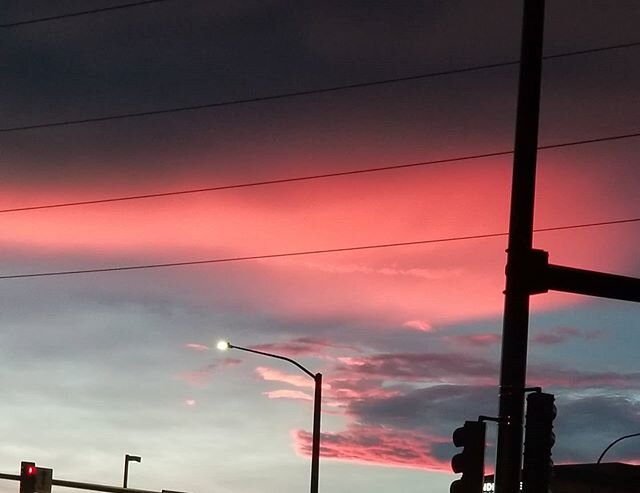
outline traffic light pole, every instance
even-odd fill
[[[640,302],[640,279],[618,275],[549,264],[547,264],[544,274],[547,289],[586,295],[636,302]]]
[[[530,295],[554,290],[621,300],[640,302],[640,279],[549,264],[547,252],[532,249],[533,222],[540,94],[544,16],[544,0],[524,0],[522,39],[512,186],[506,280],[500,377],[499,428],[498,434],[495,493],[519,493],[521,471],[524,398],[526,375]]]
[[[529,328],[529,299],[528,264],[533,238],[533,217],[535,190],[538,137],[538,122],[540,110],[540,83],[542,71],[542,43],[544,23],[544,0],[525,0],[522,25],[522,40],[520,60],[520,72],[511,194],[511,210],[509,224],[509,243],[507,255],[506,283],[502,343],[502,358],[500,370],[500,422],[498,428],[498,451],[496,463],[496,493],[518,493],[520,486],[520,469],[522,453],[522,428],[527,359],[527,340]]]
[[[528,279],[528,263],[532,242],[540,93],[544,16],[544,0],[525,0],[524,4],[518,96],[512,183],[509,234],[507,258],[505,300],[500,377],[499,417],[496,471],[496,493],[519,493],[523,428],[524,390],[526,379],[526,369],[530,289]]]
[[[52,479],[52,485],[62,487],[94,491],[98,491],[110,493],[185,493],[180,491],[164,490],[159,491],[128,488],[92,483],[72,481],[57,479]],[[0,473],[0,479],[20,481],[20,475],[3,473]]]

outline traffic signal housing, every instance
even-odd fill
[[[453,456],[451,463],[452,469],[454,473],[462,473],[462,477],[453,482],[450,487],[450,493],[481,493],[483,488],[484,474],[484,460],[485,446],[486,424],[481,421],[466,421],[463,427],[457,428],[453,434],[453,442],[456,447],[464,447],[461,452]]]
[[[554,395],[540,392],[528,394],[527,399],[523,465],[522,488],[523,493],[536,493],[549,491],[553,468],[552,453],[552,448],[555,442],[555,435],[553,431],[553,422],[557,413]]]
[[[23,461],[21,464],[20,477],[20,486],[19,493],[36,493],[37,469],[35,463],[31,462],[27,462]]]
[[[20,479],[20,493],[51,493],[52,481],[52,469],[37,467],[35,463],[23,461],[21,462]]]

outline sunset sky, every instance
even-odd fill
[[[333,493],[446,492],[450,483],[451,433],[466,420],[497,413],[506,236],[508,217],[518,66],[520,36],[521,2],[506,1],[168,0],[136,7],[0,29],[0,249],[0,276],[261,256],[415,242],[408,245],[137,270],[0,279],[0,346],[2,401],[0,472],[17,473],[20,460],[34,460],[62,479],[120,485],[125,452],[144,457],[131,467],[129,487],[197,493],[295,493],[308,490],[313,381],[287,363],[237,351],[217,352],[218,339],[291,357],[324,377],[320,490]],[[611,440],[640,430],[640,307],[632,303],[553,293],[533,297],[527,381],[557,395],[555,463],[594,462]],[[549,59],[544,62],[540,130],[541,147],[640,133],[640,3],[634,0],[547,0],[544,53],[552,55],[632,44],[625,47]],[[542,150],[539,154],[535,228],[572,228],[535,233],[534,246],[549,251],[552,263],[640,277],[640,230],[638,222],[579,228],[572,226],[640,218],[640,136]],[[490,65],[497,67],[342,90],[132,118],[30,129],[18,127],[249,99]],[[0,24],[117,5],[118,0],[3,0]],[[21,211],[17,208],[280,180],[442,160],[446,162],[363,173],[151,198]],[[626,440],[609,452],[607,460],[640,463],[640,440]],[[489,424],[486,470],[493,470],[496,432]],[[0,493],[15,493],[17,484],[0,480]],[[493,157],[453,160],[492,153]]]

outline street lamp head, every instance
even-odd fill
[[[231,346],[228,341],[224,340],[219,340],[216,346],[218,350],[223,351],[224,351],[228,350]]]
[[[132,461],[140,463],[141,461],[141,457],[139,456],[127,454],[126,455],[125,457],[126,461]]]

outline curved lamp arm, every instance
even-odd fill
[[[266,352],[233,345],[227,342],[228,348],[232,349],[236,349],[257,354],[278,359],[282,360],[287,361],[297,367],[302,371],[313,379],[316,380],[316,375],[314,374],[302,365],[296,361],[292,359],[287,357]]]
[[[633,437],[640,436],[640,433],[635,433],[629,435],[623,436],[615,440],[610,444],[606,447],[598,459],[596,464],[600,464],[600,463],[607,451],[619,442],[625,439]]]

